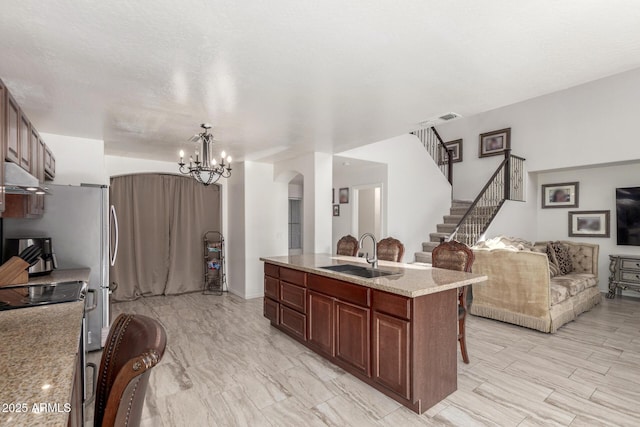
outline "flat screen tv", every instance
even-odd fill
[[[617,228],[617,245],[627,245],[640,246],[640,187],[632,187],[628,188],[616,188],[616,206]]]

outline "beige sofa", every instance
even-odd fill
[[[473,302],[470,309],[471,314],[498,320],[553,334],[562,325],[575,319],[580,313],[589,310],[601,301],[601,296],[598,286],[598,245],[565,241],[560,242],[568,246],[573,272],[550,278],[549,258],[545,252],[547,242],[537,242],[533,245],[521,240],[505,243],[503,238],[499,248],[474,248],[475,260],[472,272],[488,275],[488,281],[481,284],[473,285]]]

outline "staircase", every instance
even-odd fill
[[[454,200],[453,199],[449,214],[443,217],[443,223],[437,225],[437,232],[429,234],[430,241],[422,243],[423,251],[415,253],[415,261],[419,263],[431,263],[431,251],[443,240],[448,240],[450,235],[455,231],[457,226],[473,203],[472,201]]]
[[[511,150],[507,149],[504,153],[504,159],[473,202],[453,200],[449,215],[444,216],[444,223],[437,225],[437,231],[430,234],[430,241],[422,243],[423,251],[415,253],[415,262],[431,263],[431,251],[442,241],[456,240],[470,246],[474,245],[485,232],[506,200],[524,201],[525,175],[524,158],[519,157],[511,154]],[[452,184],[452,153],[447,148],[434,127],[413,132],[420,140]]]

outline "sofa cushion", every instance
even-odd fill
[[[556,262],[562,274],[567,274],[573,271],[572,261],[569,252],[568,246],[563,244],[559,242],[553,242],[549,244],[551,248],[554,253]]]
[[[595,286],[597,284],[597,280],[595,276],[591,274],[581,273],[570,273],[572,274],[563,275],[552,278],[550,282],[551,286],[561,286],[566,288],[570,296],[572,297],[583,291],[584,289]]]
[[[550,287],[551,305],[555,305],[564,301],[569,298],[569,292],[567,287],[551,282]]]

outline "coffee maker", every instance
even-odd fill
[[[32,245],[41,248],[41,254],[37,262],[28,268],[29,277],[40,276],[50,274],[53,270],[57,268],[57,261],[52,246],[52,239],[49,237],[32,237],[28,238],[10,238],[6,239],[4,255],[4,263],[13,256],[17,256],[26,248]]]

